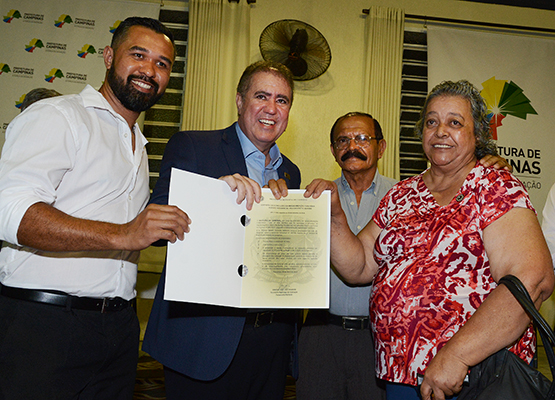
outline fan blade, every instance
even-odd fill
[[[320,32],[310,25],[304,22],[296,20],[279,20],[268,25],[261,34],[259,42],[260,51],[264,59],[282,63],[288,67],[291,71],[295,80],[308,80],[316,78],[325,72],[329,67],[331,60],[331,52],[328,43]]]
[[[305,51],[308,40],[308,34],[306,29],[296,29],[296,31],[292,38],[290,42],[290,53],[295,53],[299,55]]]
[[[308,65],[306,61],[302,58],[292,53],[288,55],[288,59],[283,63],[291,72],[295,77],[299,77],[304,75],[308,69]]]

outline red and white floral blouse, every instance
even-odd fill
[[[487,168],[477,164],[471,171],[454,199],[447,206],[439,206],[424,183],[421,175],[403,181],[394,186],[382,200],[373,218],[382,231],[376,242],[374,256],[379,266],[370,300],[370,312],[376,349],[376,369],[378,377],[392,382],[417,385],[417,374],[422,374],[433,357],[472,315],[496,285],[490,273],[489,262],[482,241],[483,229],[514,207],[524,207],[534,210],[524,186],[510,173]],[[534,331],[528,328],[521,340],[510,349],[527,362],[531,361],[535,348]]]

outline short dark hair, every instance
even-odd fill
[[[52,97],[60,96],[62,94],[52,89],[41,88],[33,89],[26,94],[24,99],[21,104],[20,109],[21,113],[23,111],[32,104],[39,100]]]
[[[420,113],[420,117],[415,126],[414,130],[418,137],[422,138],[423,129],[428,106],[431,100],[435,98],[444,96],[451,97],[460,97],[467,100],[469,103],[473,120],[474,133],[476,140],[475,156],[480,159],[487,155],[498,155],[496,143],[493,141],[489,119],[487,115],[487,106],[485,101],[476,87],[466,80],[460,80],[456,82],[450,81],[444,81],[434,87],[430,92],[427,97]]]
[[[361,112],[350,112],[338,118],[333,125],[330,132],[330,141],[332,145],[334,141],[334,132],[338,124],[342,121],[347,118],[354,117],[366,117],[372,120],[374,124],[374,133],[378,141],[383,139],[383,134],[382,129],[378,121],[374,118],[370,114]]]
[[[250,87],[253,76],[260,72],[267,72],[278,76],[284,79],[288,84],[291,90],[291,104],[293,100],[294,85],[293,76],[290,70],[285,66],[283,64],[272,61],[259,61],[248,66],[244,71],[239,81],[237,88],[237,93],[239,93],[244,100]]]
[[[114,32],[112,38],[110,47],[115,51],[126,38],[130,28],[134,26],[141,26],[152,30],[157,33],[163,34],[169,38],[174,49],[174,58],[175,56],[175,48],[174,37],[171,31],[163,24],[159,21],[155,19],[144,17],[129,17],[120,23]]]

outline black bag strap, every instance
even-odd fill
[[[546,354],[552,375],[552,384],[547,399],[551,399],[555,398],[555,354],[553,348],[555,345],[555,334],[547,322],[536,308],[526,288],[518,278],[512,275],[506,275],[499,280],[498,284],[504,284],[511,292],[526,312],[531,318],[535,326],[539,333],[545,348]]]

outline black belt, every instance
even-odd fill
[[[62,292],[28,289],[11,287],[0,285],[0,295],[14,299],[22,300],[75,309],[93,311],[98,311],[102,313],[119,311],[131,307],[135,303],[135,299],[131,300],[126,300],[120,297],[110,298],[97,298],[81,297],[69,295]]]
[[[369,328],[369,317],[358,317],[340,316],[329,314],[329,318],[328,322],[331,324],[340,326],[346,330],[363,330]]]
[[[275,322],[278,323],[284,323],[295,324],[296,318],[295,311],[288,310],[286,311],[279,311],[257,312],[247,313],[246,320],[246,324],[254,325],[255,328],[271,324]]]
[[[339,326],[346,330],[363,330],[369,328],[369,317],[341,316],[332,314],[327,310],[321,310],[313,309],[308,312],[308,314],[304,325],[325,325],[330,324]]]

